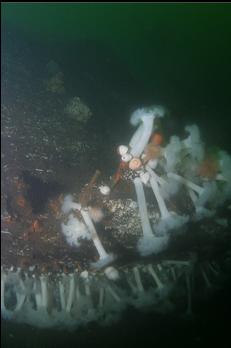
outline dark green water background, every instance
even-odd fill
[[[159,89],[163,93],[169,93],[175,89],[183,92],[188,99],[197,98],[206,103],[212,97],[217,99],[212,102],[229,104],[229,87],[231,70],[230,66],[231,50],[230,40],[231,34],[231,4],[184,4],[176,3],[154,4],[146,3],[109,4],[100,3],[96,4],[60,3],[52,4],[32,4],[2,4],[2,14],[3,26],[5,23],[24,32],[32,41],[39,41],[60,50],[68,44],[73,44],[78,40],[88,39],[98,41],[108,46],[127,64],[131,73],[140,78],[150,88]]]
[[[176,105],[185,111],[185,116],[190,118],[189,111],[192,111],[194,122],[200,122],[206,129],[208,125],[215,130],[217,143],[222,146],[230,149],[227,131],[230,126],[230,112],[231,46],[230,42],[231,32],[231,4],[220,3],[202,4],[173,3],[155,4],[127,3],[123,4],[103,3],[94,4],[68,3],[44,4],[46,3],[14,4],[2,4],[2,27],[22,33],[29,43],[46,46],[61,61],[70,64],[76,52],[74,52],[77,42],[91,41],[107,48],[125,65],[127,70],[153,98],[153,103],[161,101],[171,108]],[[219,125],[220,132],[216,132]]]

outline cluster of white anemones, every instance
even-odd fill
[[[231,158],[225,151],[218,151],[218,167],[216,175],[211,177],[205,177],[198,175],[198,169],[205,159],[204,143],[201,142],[199,128],[195,125],[188,126],[184,129],[189,133],[187,138],[182,140],[174,134],[166,146],[159,144],[155,147],[150,143],[150,139],[156,127],[155,120],[164,117],[165,109],[160,106],[151,106],[153,107],[137,109],[131,116],[130,122],[134,126],[138,126],[128,145],[119,145],[118,150],[122,161],[128,163],[128,167],[135,175],[131,176],[136,192],[143,234],[139,240],[137,246],[139,253],[144,256],[163,251],[168,245],[172,230],[176,230],[188,222],[191,216],[195,221],[205,217],[209,217],[215,214],[216,208],[231,196]],[[99,261],[92,265],[98,268],[103,267],[114,260],[114,256],[105,251],[96,231],[89,206],[84,208],[79,204],[74,202],[70,195],[65,198],[62,210],[69,215],[67,224],[62,224],[62,230],[69,244],[78,246],[80,239],[85,238],[92,240],[99,254]],[[169,211],[166,204],[166,199],[177,193],[181,185],[186,187],[189,196],[195,209],[190,216],[180,215],[173,211]],[[144,186],[151,188],[159,208],[160,216],[159,221],[151,226],[144,191]],[[102,195],[110,195],[110,188],[106,186],[100,186],[99,189]],[[73,208],[81,213],[83,222],[72,214]]]
[[[72,245],[78,247],[82,239],[92,240],[97,251],[99,255],[99,260],[90,265],[94,268],[100,268],[104,267],[113,261],[115,257],[113,254],[108,254],[105,250],[101,242],[96,230],[93,219],[95,219],[102,215],[101,211],[97,212],[92,212],[92,207],[82,207],[80,203],[74,203],[72,195],[67,195],[64,199],[62,207],[62,212],[68,215],[68,219],[67,223],[61,223],[62,231],[69,245]],[[78,219],[78,217],[74,216],[72,212],[76,210],[81,214],[83,222]]]
[[[155,120],[159,117],[163,117],[165,112],[163,107],[155,106],[149,108],[142,108],[135,111],[132,115],[130,120],[131,124],[138,127],[131,140],[128,146],[122,145],[118,146],[118,151],[121,157],[121,161],[128,162],[129,169],[136,172],[135,178],[132,179],[134,184],[137,197],[143,233],[142,237],[138,243],[138,251],[144,256],[159,252],[163,250],[167,247],[170,235],[169,232],[178,228],[189,221],[189,216],[180,216],[175,213],[168,210],[165,201],[170,196],[177,193],[181,185],[185,186],[195,208],[195,214],[192,213],[194,220],[198,220],[202,218],[211,216],[215,213],[215,209],[226,200],[231,198],[231,157],[224,151],[219,151],[218,155],[218,173],[212,178],[204,177],[198,175],[198,169],[205,159],[205,154],[204,145],[200,138],[199,128],[195,125],[184,127],[189,134],[187,138],[182,140],[176,136],[172,136],[169,143],[159,151],[158,156],[154,156],[146,162],[143,161],[145,155],[145,151],[155,126]],[[151,188],[157,201],[160,213],[160,219],[158,223],[153,226],[150,225],[144,192],[143,185]]]

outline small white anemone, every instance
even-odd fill
[[[149,140],[153,130],[154,126],[154,122],[157,117],[163,117],[165,113],[165,109],[160,106],[153,106],[145,108],[141,108],[133,112],[130,119],[130,123],[134,126],[138,126],[138,128],[134,134],[129,144],[130,148],[131,148],[130,153],[135,157],[140,157]]]
[[[66,239],[67,243],[71,246],[76,246],[76,247],[80,246],[80,244],[81,240],[86,239],[91,239],[91,236],[85,224],[72,214],[68,215],[68,220],[66,224],[64,223],[61,224],[62,232]]]
[[[88,271],[86,269],[84,272],[83,270],[80,274],[80,277],[83,279],[88,279],[89,275]]]
[[[128,153],[124,154],[121,158],[123,160],[121,161],[128,162],[132,159],[132,155]]]
[[[179,137],[175,136],[172,136],[168,145],[165,147],[164,151],[164,155],[166,162],[166,168],[165,168],[167,172],[171,171],[175,171],[178,165],[180,164],[181,160],[181,155],[183,147],[183,142],[180,141]]]
[[[125,145],[120,145],[118,148],[118,152],[121,156],[125,155],[128,151],[128,147]]]
[[[118,269],[117,271],[114,267],[110,266],[106,268],[104,272],[106,276],[109,280],[117,280],[119,278],[119,274]]]
[[[109,195],[110,193],[110,187],[105,185],[103,185],[99,187],[99,189],[101,193],[101,194],[105,195]]]
[[[63,213],[66,214],[67,214],[72,210],[79,210],[81,209],[81,205],[80,204],[73,201],[74,198],[73,197],[71,194],[69,194],[65,196],[64,199],[63,203],[61,208]]]

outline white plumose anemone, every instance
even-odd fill
[[[100,240],[93,223],[92,218],[99,219],[99,213],[97,210],[97,217],[93,213],[89,208],[81,208],[80,204],[73,202],[73,199],[71,195],[65,196],[64,203],[61,209],[68,214],[72,210],[79,210],[82,216],[84,223],[83,223],[76,217],[72,214],[69,215],[67,224],[62,223],[61,225],[63,234],[64,234],[69,245],[74,246],[79,246],[80,239],[92,239],[93,242],[98,252],[99,256],[99,261],[91,264],[96,268],[100,268],[105,266],[110,263],[114,260],[114,255],[111,254],[107,254]],[[102,217],[100,211],[100,220]],[[109,189],[105,185],[104,188]],[[93,215],[91,218],[91,213]]]
[[[77,210],[75,209],[79,210],[81,209],[81,205],[80,204],[73,201],[73,196],[70,194],[69,194],[65,196],[64,199],[61,209],[64,214],[68,214],[71,210]]]
[[[183,144],[177,136],[172,136],[168,145],[165,147],[164,152],[164,156],[166,160],[166,171],[175,171],[176,167],[180,164],[181,160],[181,158],[180,156],[183,148]]]
[[[99,187],[99,189],[101,193],[101,194],[105,195],[109,195],[110,193],[110,187],[106,185],[103,185]]]
[[[73,214],[70,214],[68,218],[67,224],[63,223],[61,224],[62,230],[68,244],[71,246],[79,247],[82,239],[91,239],[91,236],[85,224],[83,223],[76,217],[75,218]]]
[[[125,145],[120,145],[118,148],[118,152],[121,156],[125,155],[128,151],[128,147]]]
[[[165,113],[165,109],[163,107],[159,106],[152,106],[154,107],[145,108],[141,108],[137,110],[131,115],[130,122],[133,126],[135,126],[139,125],[139,127],[134,134],[129,144],[131,149],[130,152],[133,157],[137,157],[141,156],[142,153],[149,140],[153,130],[154,119],[157,117],[163,117]],[[141,123],[141,125],[138,124]]]

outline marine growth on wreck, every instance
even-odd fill
[[[33,241],[20,259],[4,258],[1,270],[1,312],[4,319],[40,327],[73,328],[95,321],[104,325],[118,320],[127,307],[131,306],[139,310],[149,310],[165,313],[177,311],[189,316],[193,314],[193,303],[197,297],[219,286],[221,280],[229,276],[230,268],[229,234],[230,220],[229,216],[231,192],[231,156],[221,149],[208,149],[201,138],[199,126],[192,124],[185,126],[185,136],[181,137],[174,133],[167,141],[159,126],[166,113],[166,109],[158,105],[138,108],[131,114],[130,123],[135,129],[131,138],[117,148],[119,167],[106,178],[98,167],[83,187],[73,192],[61,192],[57,199],[50,200],[47,214],[30,220],[31,208],[25,197],[25,183],[19,178],[15,179],[18,195],[12,199],[18,210],[23,210],[30,223],[25,229],[21,238],[22,242]],[[2,238],[9,238],[7,252],[9,256],[17,218],[4,211],[2,218],[3,223]],[[46,246],[43,260],[33,262],[33,258],[27,256],[38,247],[40,238]],[[54,253],[54,245],[63,252],[64,257]]]

